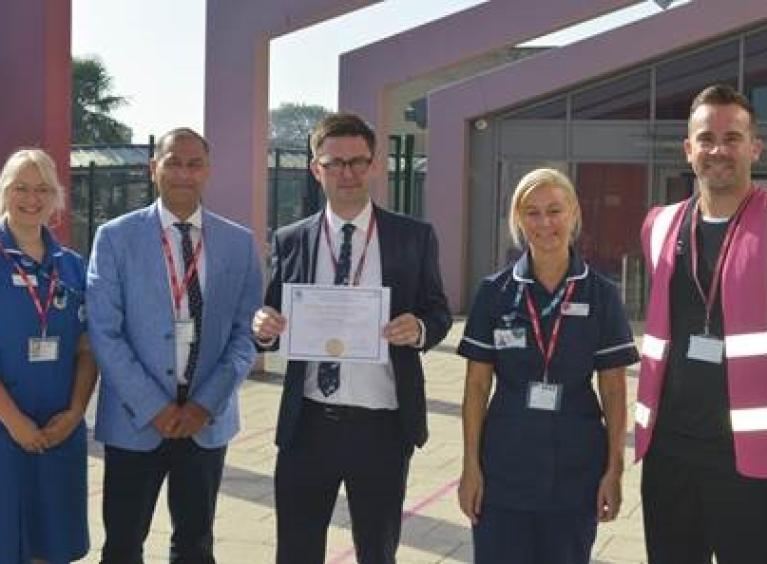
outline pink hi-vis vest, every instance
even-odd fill
[[[748,477],[767,478],[767,191],[754,187],[755,193],[744,209],[723,267],[720,292],[721,297],[731,424],[734,440],[737,472]],[[635,417],[636,460],[641,459],[648,450],[657,416],[670,342],[669,290],[676,259],[676,244],[686,208],[692,203],[688,201],[651,210],[643,224],[642,239],[646,262],[652,280],[643,345]]]

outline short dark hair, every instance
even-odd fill
[[[706,88],[697,95],[693,100],[691,107],[689,120],[691,120],[693,115],[700,106],[705,105],[716,105],[720,106],[731,105],[735,105],[743,109],[748,113],[751,128],[755,133],[757,126],[757,119],[755,109],[747,97],[728,84],[716,84]]]
[[[319,149],[327,137],[363,137],[370,151],[371,155],[375,154],[376,142],[376,138],[373,128],[364,120],[358,115],[351,113],[334,113],[326,116],[317,124],[311,136],[310,141],[311,149],[314,157],[316,157]]]
[[[170,130],[160,136],[160,138],[156,141],[154,159],[161,159],[167,151],[169,146],[174,139],[184,137],[193,138],[199,141],[208,155],[210,151],[208,141],[201,135],[191,128],[187,127],[179,127]]]

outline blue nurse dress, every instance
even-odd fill
[[[55,267],[59,277],[58,289],[48,315],[48,336],[59,336],[59,359],[48,362],[28,362],[28,338],[41,335],[39,317],[27,288],[21,281],[13,264],[0,254],[0,379],[8,393],[22,412],[42,426],[55,414],[68,408],[74,384],[77,343],[85,328],[84,307],[85,269],[80,255],[58,245],[46,228],[43,234],[46,251],[41,264],[19,251],[7,224],[3,220],[0,224],[0,239],[11,261],[16,261],[29,275],[35,275],[43,304],[47,296],[51,273]],[[84,421],[63,443],[40,454],[28,454],[13,440],[5,427],[0,423],[0,564],[27,564],[31,558],[41,558],[53,564],[67,563],[83,557],[89,549],[87,521],[86,475],[86,429]]]
[[[607,439],[600,406],[592,385],[594,371],[629,365],[639,359],[619,295],[613,283],[590,268],[575,251],[571,251],[569,270],[562,285],[551,294],[534,279],[527,252],[515,264],[483,280],[475,299],[458,352],[467,359],[493,364],[496,383],[484,423],[481,452],[484,487],[482,518],[497,509],[504,515],[530,515],[537,524],[526,530],[546,530],[547,535],[521,534],[516,530],[475,536],[475,542],[504,543],[516,534],[514,553],[530,554],[561,542],[551,535],[563,530],[563,523],[579,521],[588,530],[575,535],[583,539],[581,553],[589,554],[596,526],[596,494],[606,465]],[[544,361],[536,341],[524,294],[529,291],[541,319],[544,343],[548,343],[567,283],[572,281],[575,285],[567,315],[563,315],[558,342],[549,367],[549,381],[563,385],[560,407],[556,412],[527,407],[530,381],[542,381]],[[571,557],[548,556],[524,561],[553,563],[577,561]],[[475,553],[493,554],[492,548],[475,546]],[[557,515],[558,521],[546,525],[547,516]],[[491,556],[483,561],[503,561]]]

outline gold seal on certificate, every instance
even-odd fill
[[[328,355],[335,357],[339,357],[344,353],[345,347],[343,341],[337,338],[332,338],[327,341],[325,345],[325,349]]]

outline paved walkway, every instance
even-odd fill
[[[453,353],[464,325],[459,321],[445,342],[425,356],[430,432],[430,439],[425,448],[415,453],[412,461],[398,561],[403,564],[448,563],[469,563],[472,559],[470,530],[458,507],[456,493],[462,455],[460,409],[464,376],[464,361]],[[216,520],[216,553],[219,564],[267,564],[274,561],[275,533],[273,487],[272,477],[276,454],[273,438],[281,386],[281,359],[269,354],[266,362],[267,372],[245,383],[241,395],[243,430],[229,447]],[[631,464],[634,449],[626,448],[627,470],[624,481],[624,502],[620,517],[614,523],[600,526],[591,564],[639,563],[645,561],[639,494],[639,468]],[[101,446],[92,442],[90,446],[89,471],[90,490],[89,509],[92,545],[95,549],[81,562],[98,563],[98,550],[103,541],[100,513],[103,469]],[[354,564],[354,558],[347,505],[342,492],[333,517],[326,562],[330,564]],[[170,525],[164,495],[161,495],[146,548],[147,564],[166,562]],[[636,386],[636,374],[632,369],[629,379],[630,411],[632,415]],[[92,423],[92,405],[89,419]]]

